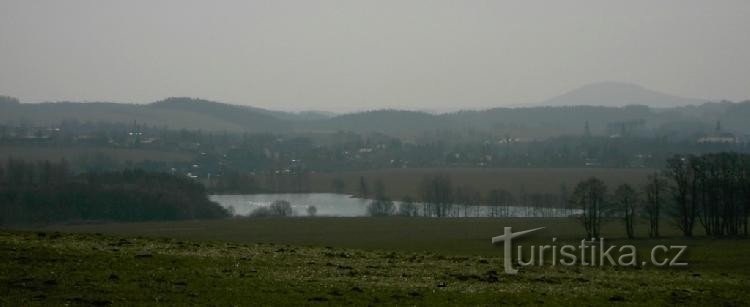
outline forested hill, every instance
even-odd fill
[[[286,121],[273,116],[270,111],[254,108],[221,103],[198,99],[180,98],[169,98],[161,101],[153,103],[147,106],[150,111],[155,110],[171,112],[182,112],[192,114],[201,115],[211,120],[229,125],[234,126],[241,130],[250,131],[256,131],[281,132],[288,131],[291,127],[284,122]],[[193,128],[187,123],[186,128]]]
[[[378,132],[399,137],[419,136],[425,132],[471,130],[498,135],[517,137],[540,138],[569,134],[582,134],[587,121],[592,133],[596,134],[609,133],[620,126],[636,127],[642,130],[659,131],[663,135],[688,131],[712,131],[719,120],[725,131],[750,135],[750,101],[737,103],[725,102],[657,109],[639,105],[619,107],[593,106],[551,106],[508,108],[498,108],[475,111],[463,111],[441,114],[396,110],[378,110],[334,116],[326,113],[316,112],[289,113],[188,98],[170,98],[149,104],[83,103],[68,102],[31,104],[21,103],[11,97],[0,97],[0,126],[54,126],[64,121],[126,123],[178,129],[259,133],[316,132],[348,131],[357,132]]]
[[[699,105],[657,109],[641,105],[633,105],[621,107],[589,106],[548,106],[524,108],[497,108],[480,111],[465,111],[441,115],[443,119],[455,122],[460,127],[468,127],[488,131],[503,131],[512,136],[543,137],[564,134],[582,134],[587,121],[592,133],[599,134],[616,132],[618,126],[635,126],[642,130],[658,131],[659,135],[668,135],[678,133],[704,132],[713,131],[716,127],[717,122],[721,122],[724,129],[740,134],[750,134],[750,122],[745,119],[750,117],[750,100],[738,103],[727,102],[707,103]]]
[[[395,136],[416,136],[426,131],[443,130],[449,130],[457,128],[453,119],[443,119],[439,116],[421,112],[398,110],[376,110],[357,113],[340,115],[326,120],[313,121],[298,126],[298,130],[333,131],[377,132]]]

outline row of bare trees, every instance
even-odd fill
[[[667,161],[666,175],[673,181],[672,193],[675,206],[675,214],[677,225],[685,236],[693,236],[696,224],[700,223],[708,236],[725,236],[748,235],[748,214],[750,210],[750,155],[735,153],[717,153],[698,156],[674,156]]]
[[[664,172],[650,175],[645,185],[639,190],[628,184],[619,185],[612,194],[608,194],[606,184],[597,178],[592,178],[579,182],[570,198],[571,205],[581,209],[581,220],[588,236],[594,238],[599,237],[603,217],[622,218],[628,238],[635,238],[635,223],[639,217],[647,218],[649,226],[649,237],[660,237],[660,221],[669,216],[686,237],[694,236],[696,225],[700,225],[708,236],[727,236],[748,235],[748,215],[750,211],[750,155],[735,153],[718,153],[698,156],[675,156],[669,159]]]
[[[387,197],[382,180],[376,180],[371,188],[362,176],[359,181],[359,196],[364,197],[368,195],[373,199],[368,207],[368,213],[372,216],[378,216],[397,215],[413,217],[421,216],[426,217],[467,217],[471,216],[506,217],[518,214],[525,216],[559,216],[561,212],[571,212],[567,205],[567,192],[563,185],[560,194],[546,193],[528,194],[522,191],[518,197],[514,196],[511,192],[501,188],[492,189],[484,196],[476,189],[467,185],[454,185],[449,175],[442,174],[424,176],[419,187],[419,202],[408,196],[401,200],[397,208],[392,200]]]
[[[420,188],[424,216],[447,217],[471,216],[504,217],[512,216],[514,210],[526,210],[519,213],[525,216],[556,216],[561,209],[567,209],[567,196],[563,188],[560,194],[545,193],[527,194],[522,191],[517,197],[507,190],[500,188],[492,189],[483,197],[479,191],[467,185],[453,186],[450,177],[446,175],[424,176]]]
[[[596,238],[600,236],[601,223],[604,218],[614,218],[621,219],[625,227],[625,231],[629,239],[635,237],[635,226],[638,219],[643,218],[648,219],[649,229],[649,237],[660,237],[659,228],[663,209],[668,200],[669,188],[666,178],[658,173],[649,176],[646,183],[640,190],[629,184],[622,184],[616,187],[613,193],[608,193],[608,188],[602,180],[594,177],[579,182],[575,188],[570,198],[571,206],[581,209],[580,219],[589,237]]]
[[[735,153],[718,153],[698,156],[675,156],[667,160],[665,170],[650,175],[644,185],[636,187],[628,184],[619,185],[610,194],[605,183],[598,178],[589,178],[578,183],[571,195],[567,195],[567,189],[561,188],[560,195],[527,195],[521,192],[518,198],[506,190],[500,189],[490,190],[484,198],[477,190],[467,186],[454,186],[449,175],[425,176],[420,186],[420,211],[416,202],[410,198],[405,199],[398,208],[385,195],[383,183],[379,181],[375,183],[374,191],[375,200],[372,205],[371,215],[394,215],[436,217],[463,216],[479,216],[478,211],[473,212],[469,210],[484,210],[483,214],[490,217],[512,216],[510,210],[527,210],[525,216],[539,216],[536,211],[577,208],[580,215],[581,221],[589,237],[599,237],[603,218],[622,219],[628,238],[636,237],[636,222],[645,218],[648,222],[648,236],[653,238],[661,235],[660,223],[666,219],[671,219],[685,236],[693,236],[697,224],[710,236],[727,236],[748,235],[748,215],[750,211],[750,155]]]

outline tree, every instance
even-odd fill
[[[346,186],[346,184],[343,179],[339,178],[336,178],[332,180],[331,185],[335,193],[341,194],[344,193]]]
[[[386,197],[386,191],[384,183],[381,179],[377,179],[374,184],[373,191],[373,195],[375,199],[385,199]]]
[[[360,176],[359,185],[359,196],[363,198],[367,198],[369,196],[369,192],[367,182],[366,182],[364,177],[362,176]]]
[[[447,216],[453,204],[453,190],[450,177],[446,175],[438,175],[434,176],[425,176],[420,187],[420,191],[422,195],[422,199],[425,205],[425,215],[441,217]]]
[[[259,207],[255,209],[249,213],[248,217],[255,218],[262,218],[274,216],[269,207],[263,207]]]
[[[395,206],[393,202],[386,195],[385,185],[381,179],[377,179],[374,184],[374,195],[375,199],[368,205],[368,212],[370,216],[389,216],[394,214],[395,210]]]
[[[395,210],[395,206],[392,200],[385,198],[380,199],[372,200],[368,206],[368,215],[375,217],[390,216],[394,214]]]
[[[649,237],[655,238],[660,236],[659,230],[659,226],[661,215],[662,204],[664,203],[664,196],[667,185],[666,180],[656,172],[648,177],[648,182],[644,188],[645,200],[645,205],[644,207],[646,216],[649,220]]]
[[[498,217],[496,216],[506,217],[510,215],[509,209],[514,201],[515,201],[513,195],[508,191],[501,188],[497,188],[499,189],[494,189],[488,192],[486,199],[491,210],[487,213],[492,217]]]
[[[143,221],[152,220],[168,220],[228,217],[230,212],[209,200],[204,187],[199,183],[184,176],[177,176],[161,173],[152,173],[139,170],[128,170],[116,172],[87,173],[74,175],[69,171],[65,160],[58,163],[48,162],[31,163],[20,160],[9,160],[6,166],[0,166],[0,222],[10,224],[21,224],[49,223],[74,220]]]
[[[686,157],[682,156],[675,156],[667,160],[667,166],[665,172],[666,176],[672,180],[674,184],[672,187],[672,196],[674,200],[675,208],[675,214],[677,225],[686,237],[692,237],[697,214],[697,200],[695,196],[697,180],[694,172],[698,166],[696,165],[691,165],[691,161],[695,158],[691,156]]]
[[[274,216],[285,217],[292,216],[293,214],[293,210],[290,203],[288,201],[284,200],[276,200],[269,206],[269,210],[270,210],[272,215]]]
[[[472,187],[464,185],[465,186],[458,186],[455,191],[454,196],[454,201],[463,208],[463,216],[467,218],[469,208],[473,207],[477,205],[481,198],[480,193]]]
[[[638,203],[638,194],[629,184],[621,184],[616,190],[614,196],[614,201],[616,206],[622,213],[627,235],[630,239],[635,238],[634,227],[636,207]]]
[[[605,198],[607,187],[600,179],[593,177],[586,180],[579,182],[574,190],[571,200],[572,204],[582,210],[581,220],[589,238],[599,238],[601,221],[605,207]]]
[[[741,163],[742,163],[742,171],[740,177],[740,188],[745,200],[741,207],[742,209],[742,213],[740,221],[742,225],[744,236],[749,236],[748,222],[750,217],[750,156],[746,155],[743,155]]]
[[[570,214],[568,210],[570,206],[569,199],[569,194],[567,185],[564,183],[562,183],[559,188],[559,206],[562,211],[567,215],[569,215]]]
[[[317,213],[317,208],[315,206],[309,205],[307,209],[307,213],[309,217],[315,217]]]
[[[411,217],[415,217],[418,215],[417,208],[416,206],[413,198],[409,196],[405,196],[402,200],[400,204],[399,203],[398,215],[402,216]]]
[[[746,235],[747,215],[747,203],[748,199],[747,188],[747,158],[735,153],[714,153],[688,159],[694,178],[690,186],[690,198],[697,208],[697,218],[703,227],[707,235],[716,236],[739,235],[744,227]]]

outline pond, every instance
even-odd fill
[[[317,210],[317,216],[347,217],[359,217],[368,215],[367,210],[370,200],[351,197],[350,195],[330,193],[298,193],[294,194],[255,194],[233,195],[211,195],[210,199],[225,208],[233,210],[234,214],[245,216],[257,208],[269,206],[273,201],[284,200],[290,202],[296,216],[306,216],[308,206],[314,206]],[[507,207],[497,207],[483,205],[466,207],[453,205],[452,216],[471,217],[505,216],[512,217],[563,217],[580,214],[580,210],[576,209],[548,208],[522,207],[517,206]],[[416,203],[420,216],[422,213],[422,204]],[[398,206],[399,202],[394,202]]]

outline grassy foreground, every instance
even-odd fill
[[[289,219],[278,220],[187,222],[89,225],[60,227],[64,232],[0,231],[0,305],[142,305],[146,304],[189,305],[265,305],[354,304],[443,305],[552,304],[575,305],[634,304],[647,305],[748,305],[750,283],[749,242],[745,240],[684,239],[668,238],[662,241],[689,245],[688,268],[659,269],[652,267],[577,267],[545,266],[523,267],[519,275],[504,275],[501,249],[490,246],[485,233],[503,224],[510,224],[519,229],[536,225],[551,225],[550,220],[430,219]],[[221,240],[215,239],[245,225],[266,229],[274,225],[274,240],[255,230]],[[298,233],[318,231],[329,235],[314,242],[303,243],[292,240]],[[397,233],[385,231],[378,235],[386,224],[402,231],[415,229],[401,237],[410,237],[411,247],[392,239]],[[568,222],[550,226],[550,232],[518,243],[547,242],[548,235],[568,228]],[[462,231],[465,241],[448,237],[448,244],[433,246],[429,238]],[[639,247],[652,246],[662,240],[634,240],[629,242]],[[191,223],[204,223],[201,231],[190,231]],[[560,236],[572,242],[577,235],[571,232]],[[350,232],[365,236],[358,245]],[[137,233],[153,233],[160,237],[144,237]],[[450,242],[468,241],[453,248]],[[625,244],[623,239],[614,239],[613,244]],[[92,230],[115,234],[85,233]],[[364,223],[351,231],[352,223]],[[210,235],[223,227],[224,233]],[[483,243],[473,249],[474,241]],[[158,230],[173,229],[173,233]]]

